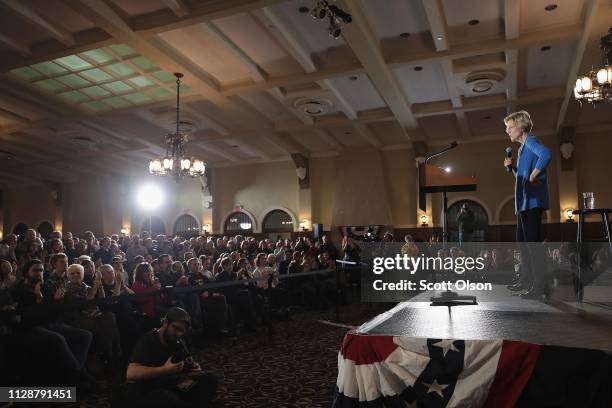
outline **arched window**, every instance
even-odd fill
[[[17,223],[13,229],[13,234],[20,236],[20,237],[23,236],[28,228],[28,227],[26,224],[22,223]]]
[[[158,217],[154,216],[152,217],[148,217],[144,218],[140,231],[142,232],[146,231],[150,231],[153,233],[151,234],[154,238],[157,235],[166,233],[166,228],[164,222]]]
[[[290,215],[285,211],[278,209],[276,209],[269,212],[265,217],[263,221],[263,233],[277,233],[294,232],[294,224],[292,219]]]
[[[44,221],[39,224],[37,231],[46,241],[50,235],[53,231],[54,229],[53,225],[49,222],[48,221]]]
[[[253,233],[253,221],[247,213],[241,212],[234,212],[229,215],[226,220],[224,226],[224,232],[228,234],[236,234]]]
[[[182,214],[184,215],[179,216],[176,221],[174,227],[174,234],[177,235],[186,235],[184,234],[193,235],[199,233],[199,224],[196,218],[191,215],[187,214]]]
[[[489,222],[486,210],[478,202],[471,200],[459,200],[451,205],[448,209],[447,215],[449,234],[449,241],[454,242],[458,242],[459,238],[458,235],[458,225],[457,218],[459,211],[464,203],[466,203],[468,207],[474,214],[474,220],[472,228],[471,241],[481,242],[485,241],[485,232]]]

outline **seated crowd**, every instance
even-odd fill
[[[134,372],[135,356],[143,355],[141,343],[155,329],[172,339],[180,338],[187,328],[175,324],[167,317],[179,310],[186,312],[189,329],[189,342],[199,342],[204,336],[235,335],[241,330],[253,331],[266,322],[272,311],[284,317],[292,307],[316,308],[325,307],[333,301],[336,283],[333,274],[307,272],[333,269],[339,252],[325,236],[319,241],[301,237],[293,241],[280,239],[276,242],[240,236],[216,238],[201,236],[191,238],[141,235],[104,237],[98,240],[89,230],[80,239],[70,233],[53,232],[45,241],[32,229],[28,229],[23,236],[8,235],[0,245],[0,350],[0,364],[15,368],[1,384],[58,386],[72,384],[84,392],[97,385],[92,372],[98,377],[119,378],[126,375],[126,365]],[[141,377],[127,369],[127,380],[138,381]],[[163,360],[164,365],[171,373],[178,365]],[[291,280],[282,277],[291,274],[304,274]]]

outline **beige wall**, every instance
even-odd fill
[[[211,185],[213,200],[213,231],[221,234],[226,217],[237,205],[242,205],[244,209],[255,217],[257,231],[261,231],[261,226],[266,210],[271,208],[286,207],[298,218],[298,182],[294,164],[288,161],[271,163],[218,168],[212,169]]]
[[[596,201],[596,206],[600,208],[612,208],[612,180],[610,166],[611,162],[612,144],[612,132],[597,132],[599,133],[582,134],[575,136],[575,157],[574,162],[577,174],[578,193],[587,192],[594,192]]]

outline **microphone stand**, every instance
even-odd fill
[[[433,296],[430,298],[431,306],[447,306],[449,314],[451,313],[451,307],[459,305],[478,305],[476,296],[466,295],[460,295],[456,292],[449,290],[442,292],[440,296]],[[447,218],[448,204],[447,191],[443,190],[443,247],[446,251],[448,240],[448,225]],[[457,147],[457,142],[453,141],[449,146],[442,150],[427,157],[426,156],[425,163],[426,163],[433,158],[441,155]]]
[[[443,246],[446,250],[446,245],[448,241],[448,223],[447,219],[448,203],[447,192],[445,189],[443,192],[443,229],[442,236]],[[438,152],[426,157],[425,160],[426,165],[430,159],[437,157],[445,153],[450,150],[454,149],[458,145],[456,141],[453,141],[449,146]]]

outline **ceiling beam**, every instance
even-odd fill
[[[242,13],[248,13],[254,10],[282,2],[283,0],[222,0],[224,1],[203,2],[192,2],[188,14],[184,16],[179,16],[172,10],[164,9],[138,16],[132,18],[132,25],[135,31],[148,36],[157,34],[204,22],[223,18]]]
[[[518,38],[513,40],[497,39],[485,40],[473,43],[463,44],[456,45],[446,51],[438,52],[433,50],[421,51],[399,55],[392,56],[387,59],[387,63],[392,67],[398,67],[406,65],[413,65],[432,62],[436,62],[447,59],[456,59],[500,52],[504,52],[509,49],[524,48],[528,48],[535,45],[548,44],[576,39],[582,33],[584,26],[581,25],[568,26],[523,34]]]
[[[307,73],[313,73],[318,70],[307,49],[306,42],[302,36],[288,24],[288,19],[271,8],[267,7],[259,10],[255,13],[261,23],[262,27],[269,33],[284,50],[296,60]],[[350,119],[355,119],[358,114],[330,79],[324,79],[316,82],[321,88],[329,90],[334,96],[338,102],[340,110]],[[274,30],[270,30],[269,27],[274,27]]]
[[[447,24],[444,16],[444,12],[441,0],[430,1],[428,0],[422,0],[422,2],[430,28],[430,32],[432,36],[432,41],[438,53],[449,50]],[[451,58],[439,62],[443,74],[446,86],[453,108],[461,108],[463,105],[462,96],[456,85],[457,80],[454,74],[453,62]],[[459,129],[459,136],[463,139],[469,139],[471,136],[471,130],[464,111],[459,110],[454,113],[456,117]]]
[[[340,150],[343,146],[334,136],[328,129],[315,128],[314,131],[321,139],[331,147],[336,150]]]
[[[25,57],[31,57],[32,53],[29,47],[25,44],[18,40],[13,40],[15,39],[10,38],[4,34],[0,33],[0,43],[12,49],[22,56]]]
[[[28,6],[24,1],[0,0],[1,3],[12,11],[36,27],[41,29],[66,46],[71,46],[75,45],[75,40],[72,34],[58,24],[52,22],[42,16]]]
[[[376,148],[381,148],[382,144],[374,132],[365,124],[355,124],[353,127],[354,131],[362,137],[366,142],[370,144]]]
[[[417,128],[418,124],[412,112],[409,100],[404,94],[391,70],[384,60],[378,41],[369,25],[366,14],[357,0],[346,0],[347,7],[353,19],[352,23],[343,26],[343,37],[366,70],[370,80],[393,113],[401,128],[402,133],[406,139],[410,139],[409,131]]]
[[[508,101],[512,102],[516,100],[518,92],[519,72],[519,49],[510,49],[505,51],[505,57],[507,77],[506,97]],[[520,37],[520,0],[504,0],[504,28],[506,40],[514,40]],[[516,105],[512,103],[507,106],[508,114],[516,110]]]
[[[407,65],[417,65],[469,57],[486,54],[492,54],[512,49],[526,48],[537,45],[551,44],[557,42],[572,40],[578,37],[582,31],[582,24],[529,33],[525,34],[514,40],[497,39],[493,40],[486,40],[476,43],[458,45],[446,51],[439,52],[434,49],[387,57],[384,62],[392,68],[397,68]],[[321,69],[317,71],[269,78],[268,80],[259,83],[253,82],[221,87],[221,94],[225,96],[236,95],[241,93],[265,90],[270,88],[318,81],[341,76],[347,76],[364,73],[365,69],[358,63],[352,63]]]
[[[412,108],[415,118],[473,111],[494,108],[506,107],[509,103],[503,94],[463,98],[461,107],[453,107],[451,100],[414,104]],[[352,120],[338,116],[321,118],[311,125],[306,125],[293,121],[286,121],[276,122],[275,127],[278,131],[290,132],[317,129],[352,126],[359,124],[390,121],[396,118],[390,110],[384,108],[359,112],[358,119]],[[525,92],[516,100],[517,104],[525,105],[562,100],[565,94],[565,89],[561,87],[533,89]]]
[[[163,0],[163,2],[176,16],[180,18],[188,16],[190,14],[190,10],[189,5],[182,0]]]
[[[183,72],[188,78],[185,82],[189,83],[190,87],[231,116],[247,118],[252,124],[262,131],[262,135],[272,141],[271,132],[275,132],[272,124],[261,117],[260,113],[247,110],[235,100],[230,100],[219,93],[218,85],[212,77],[160,39],[152,37],[144,37],[134,32],[108,4],[92,0],[79,0],[81,1],[68,3],[74,10],[98,25],[119,41],[128,45],[141,55],[149,59],[158,66],[169,72]],[[302,146],[300,152],[308,152]],[[192,14],[196,12],[194,7]]]
[[[52,39],[46,40],[42,42],[30,45],[31,56],[26,57],[12,53],[0,53],[0,72],[6,72],[13,69],[63,57],[106,46],[117,43],[108,33],[98,27],[94,27],[74,34],[75,44],[68,47]]]
[[[574,87],[578,74],[591,33],[596,17],[607,19],[608,25],[610,20],[610,7],[609,2],[605,2],[600,14],[598,17],[598,12],[600,0],[586,0],[584,6],[584,15],[583,30],[577,45],[575,54],[569,72],[568,78],[566,84],[565,95],[559,113],[556,124],[556,131],[559,131],[563,124],[567,110],[569,102],[574,96]]]

